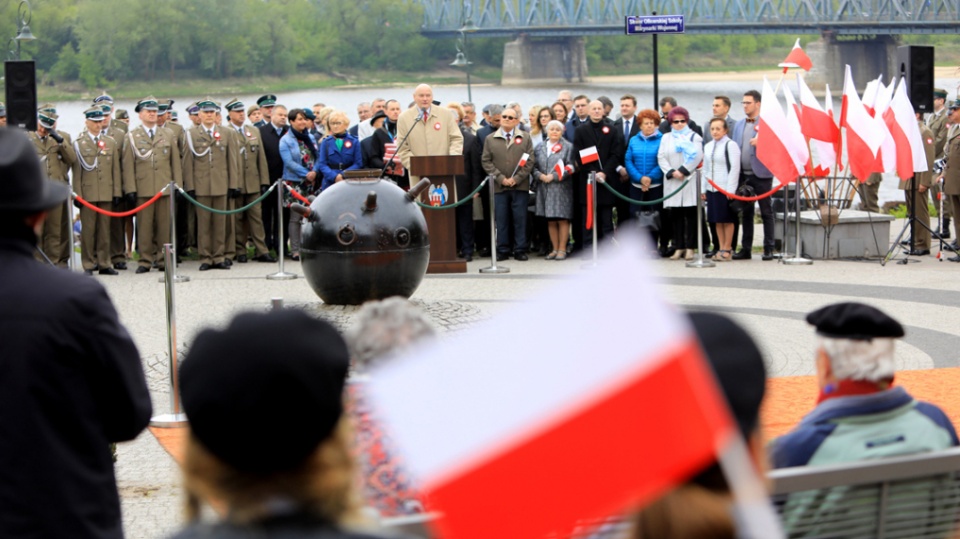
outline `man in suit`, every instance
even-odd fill
[[[72,168],[75,193],[83,199],[101,209],[113,211],[121,204],[122,187],[120,163],[120,145],[116,140],[100,131],[103,120],[103,108],[99,105],[94,105],[84,111],[86,131],[80,134],[74,144],[74,151],[77,157]],[[101,275],[118,275],[117,271],[111,267],[111,250],[110,217],[83,206],[79,209],[82,227],[81,240],[81,259],[84,272],[91,276],[96,268]]]
[[[500,127],[501,117],[504,107],[498,104],[491,104],[485,107],[486,113],[486,124],[478,130],[476,134],[481,148],[485,142],[486,137],[497,131]]]
[[[31,255],[48,212],[66,204],[71,190],[64,182],[44,180],[43,169],[26,135],[16,129],[1,129],[0,134],[0,258],[0,341],[3,345],[0,385],[0,461],[5,466],[0,487],[0,537],[68,537],[80,539],[121,539],[123,535],[120,505],[109,444],[134,439],[146,426],[153,410],[137,347],[121,324],[105,289],[91,279],[37,263]],[[89,120],[98,123],[102,111],[98,106]],[[87,139],[99,135],[98,125],[91,130]],[[118,162],[111,151],[111,162]]]
[[[619,157],[621,165],[618,169],[618,180],[611,183],[619,193],[629,197],[630,191],[630,184],[628,172],[623,165],[626,151],[630,138],[640,132],[640,126],[636,120],[637,102],[636,97],[631,94],[625,94],[620,99],[620,117],[614,123],[615,129],[623,135],[623,153]],[[617,211],[617,218],[618,228],[632,218],[631,204],[618,198],[615,203]]]
[[[933,183],[933,168],[935,145],[934,133],[924,124],[921,113],[917,113],[917,119],[924,146],[927,168],[925,172],[916,172],[913,178],[900,179],[898,189],[905,191],[905,200],[909,208],[913,208],[913,216],[918,223],[911,224],[911,232],[913,240],[913,250],[906,253],[912,256],[922,256],[930,254],[931,235],[928,228],[930,222],[927,198],[927,192]]]
[[[739,185],[749,184],[758,195],[769,192],[772,187],[773,175],[756,157],[756,140],[759,114],[761,105],[761,94],[755,90],[750,90],[744,94],[742,103],[746,117],[736,122],[731,139],[741,147],[741,169]],[[733,255],[734,260],[752,259],[752,251],[754,231],[754,204],[749,203],[741,213],[743,235],[742,240],[742,248]],[[774,222],[771,199],[768,197],[759,201],[764,234],[764,245],[762,260],[773,260],[774,238]],[[735,247],[736,231],[733,237]]]
[[[152,96],[139,100],[134,111],[139,114],[141,125],[131,131],[123,138],[122,166],[124,191],[133,204],[142,204],[172,182],[182,187],[182,171],[178,145],[173,131],[159,127],[157,121],[159,106],[157,99]],[[170,217],[167,205],[170,201],[164,197],[173,196],[172,189],[164,193],[161,200],[141,210],[137,215],[137,235],[140,257],[136,274],[148,273],[154,264],[162,270],[164,266],[163,245],[170,242]]]
[[[283,163],[279,148],[280,140],[289,128],[287,124],[287,108],[282,105],[274,105],[272,109],[271,120],[258,128],[263,146],[263,151],[267,162],[268,178],[271,183],[278,181],[283,175]],[[282,252],[278,242],[278,236],[277,232],[278,220],[283,217],[277,215],[278,211],[277,190],[274,190],[261,204],[265,243],[269,249],[273,249],[281,257],[286,250],[285,245]],[[282,219],[281,223],[287,223],[290,219]],[[285,216],[288,210],[284,210]]]
[[[462,155],[463,137],[454,116],[449,110],[434,105],[432,88],[426,84],[417,85],[413,95],[415,106],[401,113],[398,119],[398,137],[407,137],[398,141],[398,156],[405,168],[409,169],[411,156]],[[419,177],[411,175],[410,182],[413,186],[419,181]]]
[[[534,165],[532,139],[528,133],[519,129],[520,115],[512,109],[507,109],[502,112],[500,129],[485,140],[481,162],[487,176],[492,176],[495,182],[495,218],[497,231],[496,260],[508,259],[511,251],[510,238],[512,229],[513,235],[512,253],[517,261],[528,261],[526,227],[530,177]],[[525,154],[526,161],[522,162]]]
[[[38,126],[36,131],[28,134],[45,170],[46,178],[69,185],[68,173],[76,158],[69,135],[56,130],[57,115],[52,105],[38,112]],[[73,248],[73,236],[69,209],[64,205],[50,209],[42,229],[40,246],[43,253],[58,267],[66,268]]]
[[[483,149],[480,145],[477,138],[466,125],[467,115],[459,116],[460,109],[451,109],[458,115],[460,127],[463,137],[464,174],[456,176],[456,199],[460,200],[475,190],[486,176],[482,166],[482,155]],[[467,263],[472,261],[475,246],[474,219],[473,210],[474,204],[466,203],[455,208],[456,216],[456,224],[461,254]],[[477,193],[473,198],[480,198],[481,193]]]
[[[949,126],[947,119],[949,115],[945,105],[947,94],[946,90],[941,88],[935,88],[933,101],[934,111],[928,115],[925,124],[934,134],[935,145],[934,150],[936,159],[944,157]],[[953,214],[949,204],[944,204],[938,227],[936,232],[946,239],[951,237],[950,227]],[[940,190],[939,184],[935,182],[930,191],[932,202],[936,205]]]
[[[622,132],[618,131],[613,122],[604,116],[604,107],[601,101],[596,100],[589,103],[589,121],[577,127],[574,139],[574,149],[580,166],[578,178],[574,191],[574,209],[580,208],[580,217],[574,216],[581,226],[574,226],[574,232],[580,230],[580,239],[575,238],[575,242],[585,248],[593,244],[592,230],[587,230],[586,191],[590,172],[595,172],[597,182],[610,182],[612,186],[619,181],[620,175],[618,171],[622,166],[622,157],[625,153]],[[614,195],[598,183],[594,207],[597,217],[597,240],[602,240],[608,235],[612,237],[614,230],[613,219]],[[583,163],[578,152],[595,147],[599,160]]]
[[[577,128],[581,125],[589,122],[589,114],[588,109],[590,101],[586,95],[577,95],[573,101],[573,112],[566,124],[564,135],[565,138],[572,143],[574,142],[574,134]]]
[[[199,102],[201,125],[192,128],[187,131],[187,149],[183,161],[183,179],[186,191],[202,205],[224,211],[227,207],[227,197],[232,193],[235,197],[239,187],[238,157],[239,147],[235,138],[229,134],[224,136],[221,127],[216,124],[216,115],[220,105],[208,98]],[[197,213],[197,226],[198,248],[201,264],[198,270],[203,271],[211,269],[230,269],[225,261],[226,247],[226,216],[200,209]]]
[[[239,168],[239,194],[234,203],[239,207],[246,206],[267,191],[271,183],[266,156],[261,138],[260,130],[244,124],[246,116],[242,101],[235,99],[225,105],[229,118],[228,128],[237,140],[240,149],[238,158]],[[254,259],[260,262],[276,262],[275,258],[271,256],[265,242],[261,205],[255,205],[249,209],[235,216],[236,260],[240,263],[247,263],[246,243],[248,238],[252,239],[256,254]]]

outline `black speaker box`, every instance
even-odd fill
[[[5,80],[5,93],[8,125],[32,131],[37,130],[37,101],[36,70],[34,61],[7,61],[4,66]]]
[[[907,93],[916,112],[927,113],[933,111],[934,69],[934,46],[899,46],[897,50],[897,75],[904,77],[907,84]]]

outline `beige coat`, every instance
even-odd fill
[[[173,181],[182,186],[182,169],[175,135],[171,130],[156,126],[153,140],[151,140],[146,128],[140,126],[130,131],[123,137],[122,156],[123,190],[126,194],[136,192],[140,198],[149,198]],[[169,196],[168,191],[163,196]]]
[[[453,111],[437,106],[432,106],[426,123],[421,119],[419,109],[415,107],[407,110],[399,116],[397,134],[399,147],[397,153],[404,167],[409,170],[411,156],[449,155],[462,155],[463,143],[463,137],[455,119]],[[415,184],[419,179],[411,174],[410,184]],[[402,138],[410,131],[410,135],[406,139]]]
[[[100,139],[103,144],[102,150],[95,144],[88,133],[82,132],[74,143],[74,148],[77,158],[72,166],[74,191],[82,198],[89,202],[111,202],[113,198],[122,196],[120,157],[121,148],[115,139],[107,135],[101,135]],[[85,170],[88,166],[91,170]]]
[[[960,131],[954,131],[948,139],[946,145],[946,165],[943,171],[944,183],[943,192],[948,195],[960,195]]]
[[[934,135],[935,144],[934,149],[936,158],[943,156],[945,145],[947,138],[947,119],[949,112],[945,107],[939,114],[933,113],[929,116],[926,124]]]
[[[186,134],[187,145],[182,162],[184,190],[195,191],[196,196],[224,196],[228,194],[228,189],[235,189],[240,187],[238,160],[239,148],[236,138],[228,133],[224,133],[222,126],[213,126],[215,137],[210,137],[202,126],[191,127]]]

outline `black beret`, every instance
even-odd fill
[[[197,336],[181,366],[181,398],[193,435],[211,453],[237,470],[258,473],[267,473],[292,469],[303,463],[333,431],[343,412],[343,390],[349,364],[348,350],[342,336],[328,323],[311,317],[299,310],[289,309],[264,313],[244,313],[235,317],[226,329],[206,329]]]
[[[860,340],[870,340],[877,337],[888,338],[896,338],[903,337],[905,333],[901,324],[881,311],[868,305],[854,302],[846,302],[826,306],[807,314],[806,321],[816,327],[817,334],[827,337]]]
[[[696,312],[688,314],[690,319],[736,422],[744,438],[749,437],[757,428],[761,404],[765,393],[767,376],[762,354],[751,336],[739,325],[728,317],[715,313]]]

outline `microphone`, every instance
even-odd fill
[[[441,104],[441,102],[437,100],[433,100],[432,103],[432,104],[436,106],[440,106]]]

